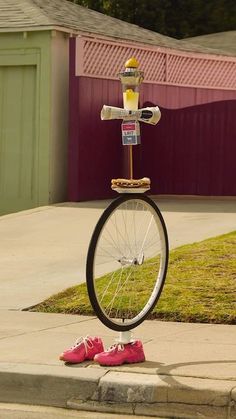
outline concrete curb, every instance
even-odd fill
[[[66,407],[72,409],[114,413],[190,419],[202,418],[217,419],[236,419],[236,381],[224,380],[216,380],[166,375],[157,375],[111,371],[103,368],[90,368],[86,367],[74,368],[66,368],[62,366],[52,366],[2,363],[0,373],[0,402],[32,404],[59,407]]]

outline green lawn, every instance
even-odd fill
[[[171,251],[168,273],[165,285],[160,299],[149,318],[173,321],[236,324],[236,231],[231,233],[213,238],[194,244],[183,246]],[[71,288],[53,296],[31,309],[33,311],[50,312],[91,315],[93,313],[87,293],[87,289],[85,283]],[[147,285],[151,278],[151,273],[144,265],[144,270],[142,273],[143,282]],[[138,306],[134,304],[133,311],[138,310]],[[104,277],[99,280],[101,284],[104,282]],[[145,294],[145,287],[141,292]],[[137,288],[133,291],[137,294]],[[125,305],[122,309],[126,309]]]

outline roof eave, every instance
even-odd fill
[[[62,32],[71,36],[84,36],[93,38],[97,38],[107,40],[116,40],[124,44],[128,43],[135,44],[156,48],[172,50],[176,50],[178,48],[169,46],[157,45],[150,43],[143,43],[129,39],[125,39],[113,36],[109,36],[94,32],[84,31],[57,25],[40,25],[38,26],[29,26],[9,28],[0,28],[0,33],[18,33],[44,31],[57,31]],[[194,48],[194,45],[186,44],[186,50],[184,47],[184,41],[181,46],[183,48],[179,48],[179,52],[190,54],[207,55],[220,57],[236,57],[228,52],[214,49],[208,49],[208,51],[196,51],[196,48]]]
[[[78,33],[79,32],[73,29],[61,26],[55,25],[41,25],[39,26],[28,26],[9,28],[5,27],[1,27],[0,29],[0,33],[7,33],[26,32],[33,32],[50,30],[54,30],[67,33],[69,34],[73,34],[77,35]]]

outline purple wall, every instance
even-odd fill
[[[164,194],[228,196],[236,195],[236,166],[235,162],[236,148],[236,122],[235,117],[236,101],[224,101],[175,110],[162,109],[162,119],[156,127],[143,126],[142,133],[142,165],[146,175],[152,179],[152,194]]]
[[[110,182],[112,177],[120,177],[123,161],[123,150],[121,144],[121,134],[120,121],[110,121],[102,122],[100,119],[100,112],[104,103],[117,103],[121,96],[118,89],[111,88],[111,82],[96,80],[90,78],[85,80],[78,78],[74,80],[72,92],[70,112],[70,130],[69,153],[69,200],[76,201],[105,198],[111,195]]]
[[[236,167],[235,163],[236,147],[236,121],[235,117],[236,101],[236,92],[215,90],[152,85],[143,84],[141,95],[141,105],[157,104],[161,107],[162,115],[160,123],[155,127],[142,124],[141,129],[141,135],[142,145],[134,147],[134,177],[150,176],[152,184],[151,194],[217,195],[236,195]],[[74,77],[74,46],[71,42],[70,83],[70,122],[69,145],[69,178],[68,193],[70,201],[79,201],[111,197],[116,195],[110,188],[110,178],[122,177],[126,175],[126,147],[122,147],[121,136],[121,121],[100,121],[100,112],[103,104],[118,106],[122,106],[122,99],[120,82],[111,80],[95,79],[87,77]],[[165,109],[164,106],[168,107],[173,109]]]
[[[141,88],[141,103],[146,101],[150,101],[157,104],[162,107],[169,109],[176,109],[202,104],[209,103],[226,100],[236,100],[236,91],[228,90],[207,89],[203,88],[186,87],[151,84],[144,84]]]

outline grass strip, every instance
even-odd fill
[[[149,317],[151,319],[161,319],[167,321],[194,322],[232,324],[236,324],[236,230],[234,232],[189,245],[182,246],[171,251],[167,279],[161,296],[156,306]],[[86,284],[84,283],[77,286],[71,287],[53,296],[34,307],[31,311],[88,315],[94,315],[88,296]],[[142,290],[148,289],[148,282],[152,276],[150,271],[146,267],[143,282],[147,286]],[[126,311],[125,300],[124,306],[120,309]],[[134,312],[140,307],[133,307]],[[138,290],[134,288],[134,294]],[[146,298],[150,297],[147,292]],[[101,283],[105,280],[101,278]]]

